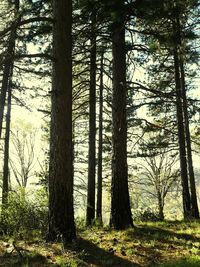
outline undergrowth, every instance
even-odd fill
[[[21,267],[25,266],[42,267],[47,266],[62,267],[66,266],[71,267],[88,266],[107,267],[105,266],[121,267],[131,266],[150,267],[200,267],[200,227],[198,222],[141,222],[135,223],[135,227],[122,231],[116,231],[107,227],[103,228],[98,225],[94,227],[90,228],[81,227],[82,222],[80,222],[77,241],[70,245],[65,250],[61,243],[47,244],[36,230],[22,232],[21,235],[5,236],[0,243],[0,266],[10,267],[13,266]]]

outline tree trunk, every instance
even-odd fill
[[[191,214],[195,219],[199,219],[199,212],[197,199],[196,190],[195,179],[193,165],[192,155],[191,140],[189,124],[188,112],[188,108],[186,92],[185,78],[185,74],[184,67],[182,60],[180,60],[181,78],[182,91],[183,107],[183,111],[185,123],[185,134],[187,149],[187,156],[188,168],[190,185],[191,199]]]
[[[88,173],[88,185],[87,200],[87,204],[86,223],[88,226],[92,224],[95,218],[95,178],[96,156],[96,144],[95,146],[96,138],[96,35],[95,30],[96,18],[96,14],[94,13],[92,14],[91,37],[91,45],[90,58],[91,56],[90,63],[90,84],[89,107],[89,150]]]
[[[9,187],[9,150],[10,134],[10,130],[11,112],[11,106],[12,94],[12,90],[11,77],[10,80],[9,85],[7,90],[8,94],[7,101],[7,105],[6,124],[6,129],[5,138],[4,157],[3,176],[2,195],[2,204],[7,204],[8,193]]]
[[[71,35],[72,21],[72,0],[53,0],[53,7],[54,22],[53,35],[53,59],[54,57],[53,68],[52,95],[51,123],[50,146],[49,188],[49,222],[48,241],[55,241],[61,237],[65,245],[68,242],[72,242],[76,237],[74,218],[73,195],[73,155],[72,132],[72,39]]]
[[[6,129],[4,147],[4,156],[3,173],[2,196],[2,204],[6,204],[7,202],[9,187],[9,153],[10,131],[11,112],[12,92],[12,81],[14,62],[15,49],[16,39],[16,31],[17,25],[19,21],[22,18],[18,18],[14,24],[10,34],[10,38],[8,46],[7,55],[5,61],[2,84],[0,99],[0,139],[1,139],[3,120],[4,111],[6,98],[6,92],[7,94],[7,104],[6,125]],[[15,17],[19,16],[18,15],[19,9],[19,0],[15,0],[14,7]]]
[[[100,78],[99,97],[99,135],[98,154],[98,178],[97,197],[97,205],[96,216],[98,221],[102,226],[102,156],[103,144],[102,140],[103,128],[103,85],[103,63],[104,53],[102,50],[101,59],[101,63]]]
[[[21,15],[20,17],[18,13],[19,11],[19,6],[20,2],[19,0],[15,0],[14,3],[14,9],[16,21],[14,22],[12,27],[8,44],[7,53],[6,53],[4,66],[2,82],[0,97],[0,138],[1,140],[2,132],[2,127],[3,123],[4,111],[5,106],[7,89],[9,85],[10,75],[10,73],[12,73],[15,52],[16,32],[17,26],[21,19]]]
[[[181,174],[182,186],[183,192],[182,190],[183,204],[184,218],[186,219],[190,218],[191,214],[191,208],[190,195],[188,182],[187,165],[186,151],[185,140],[185,131],[183,114],[182,107],[182,95],[181,88],[180,71],[179,66],[178,49],[176,45],[175,44],[174,53],[174,58],[175,76],[176,96],[177,121],[178,127],[178,136],[179,148],[180,166]]]
[[[112,41],[113,61],[113,87],[112,110],[112,119],[113,123],[112,136],[112,143],[113,147],[112,158],[112,167],[111,202],[111,212],[110,225],[117,229],[124,229],[133,225],[130,203],[128,185],[128,178],[127,155],[127,128],[126,105],[127,90],[126,87],[126,51],[125,40],[124,15],[113,25]],[[117,8],[124,9],[124,1],[120,0],[122,1],[118,1],[121,6]]]
[[[164,201],[163,200],[160,192],[158,192],[158,202],[159,214],[159,218],[162,222],[164,219],[164,202],[163,204]]]

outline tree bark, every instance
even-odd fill
[[[13,27],[11,30],[9,42],[8,46],[7,55],[5,61],[2,84],[0,99],[0,139],[1,139],[4,111],[6,99],[6,93],[7,95],[7,104],[6,125],[6,129],[4,147],[4,156],[3,173],[2,196],[2,204],[7,204],[8,193],[9,189],[9,154],[10,132],[11,113],[12,91],[12,80],[14,64],[14,60],[16,40],[16,32],[17,26],[21,19],[20,16],[13,25]],[[14,7],[15,17],[19,16],[18,15],[19,9],[19,4],[20,4],[19,0],[15,0]]]
[[[133,225],[130,203],[128,185],[128,178],[127,155],[127,127],[126,104],[127,93],[126,84],[126,57],[125,34],[125,29],[124,24],[125,20],[123,15],[113,24],[112,41],[113,65],[113,86],[112,109],[112,121],[113,125],[112,134],[112,144],[113,148],[112,155],[112,167],[111,202],[111,212],[110,225],[116,229],[124,229]],[[120,6],[117,8],[124,9],[124,0],[118,1]]]
[[[104,53],[102,50],[100,68],[101,68],[100,73],[100,78],[99,97],[99,134],[98,153],[98,176],[97,199],[97,203],[96,216],[98,221],[102,226],[102,160],[103,142],[103,135],[102,137],[103,131],[103,85],[103,65]]]
[[[2,82],[0,97],[0,138],[1,140],[2,133],[2,129],[4,113],[6,98],[7,89],[9,86],[10,73],[12,72],[12,67],[14,59],[15,49],[16,32],[16,28],[20,20],[20,17],[13,25],[10,36],[8,44],[8,47],[5,59]]]
[[[157,193],[158,197],[158,201],[159,213],[159,218],[162,222],[164,219],[164,201],[163,200],[160,192]]]
[[[7,204],[8,193],[9,189],[9,151],[10,135],[10,131],[11,113],[11,108],[12,92],[11,77],[10,80],[9,85],[7,91],[8,91],[7,104],[6,124],[5,142],[4,153],[4,160],[3,173],[3,177],[2,194],[2,204]]]
[[[184,218],[186,219],[190,218],[191,214],[191,208],[190,195],[188,181],[187,167],[187,163],[185,139],[185,130],[183,114],[182,107],[182,94],[181,85],[179,64],[178,49],[176,45],[175,44],[174,53],[174,59],[175,77],[176,97],[177,120],[178,128],[178,139],[179,147],[180,167],[181,173],[182,187],[183,191],[182,192],[183,204]]]
[[[52,99],[51,118],[50,145],[49,187],[49,227],[47,240],[51,241],[55,241],[59,238],[62,238],[64,245],[76,238],[74,218],[73,195],[73,155],[72,132],[72,39],[71,35],[72,23],[72,0],[53,0],[53,13],[55,21],[53,31],[53,58],[55,59],[53,63]]]
[[[185,134],[187,149],[187,155],[188,169],[190,185],[191,199],[191,214],[193,218],[198,219],[199,219],[199,212],[197,199],[196,188],[194,172],[193,165],[192,155],[191,140],[189,124],[188,112],[188,108],[186,92],[185,78],[185,74],[184,67],[182,60],[180,60],[181,78],[182,95],[183,103],[183,111],[185,123]]]
[[[95,178],[96,156],[96,103],[96,37],[95,28],[96,20],[96,16],[95,11],[92,15],[91,30],[91,40],[90,63],[90,82],[89,105],[89,150],[88,173],[88,185],[87,200],[87,204],[86,223],[88,226],[92,224],[95,218]]]

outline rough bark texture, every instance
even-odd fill
[[[187,98],[186,94],[185,75],[184,66],[180,59],[181,79],[182,94],[183,104],[183,110],[185,125],[185,134],[187,149],[187,155],[188,169],[190,185],[191,199],[191,214],[195,219],[199,219],[199,212],[197,199],[196,188],[194,172],[193,165],[192,153],[191,142],[190,130],[189,126],[188,109]]]
[[[58,238],[62,238],[64,244],[71,241],[76,238],[73,203],[73,155],[72,132],[72,49],[71,45],[72,41],[71,37],[72,15],[72,0],[54,0],[53,3],[54,24],[53,35],[53,55],[54,59],[53,68],[52,99],[51,122],[50,152],[49,187],[49,225],[48,240],[54,241]]]
[[[179,150],[180,164],[182,186],[183,192],[182,190],[183,204],[184,218],[186,219],[190,218],[191,214],[191,210],[190,195],[188,182],[187,165],[186,149],[185,140],[185,134],[184,121],[182,107],[182,98],[180,74],[178,52],[178,50],[175,44],[174,55],[175,79],[176,91],[176,103],[177,115],[178,135]]]
[[[126,98],[127,94],[126,85],[126,59],[125,38],[124,19],[122,18],[120,22],[115,23],[113,26],[114,30],[113,31],[112,40],[113,48],[112,46],[113,54],[113,88],[112,111],[112,119],[113,123],[112,136],[113,147],[112,158],[112,173],[111,196],[111,213],[110,224],[116,229],[124,229],[128,227],[133,226],[129,195],[128,186],[128,179],[127,156],[127,129],[126,106]],[[123,1],[120,1],[122,8],[123,10]]]
[[[94,13],[92,17],[91,34],[91,38],[90,71],[90,83],[89,106],[89,150],[88,173],[88,182],[87,203],[86,224],[91,226],[95,218],[95,178],[96,156],[96,144],[95,146],[96,138],[96,44],[95,23],[96,19],[95,18],[96,15]]]
[[[99,96],[99,133],[98,152],[98,176],[97,199],[97,203],[96,216],[99,223],[102,224],[102,158],[103,144],[103,140],[102,136],[103,132],[103,85],[103,60],[104,54],[102,51],[101,60],[100,81]]]

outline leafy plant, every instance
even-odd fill
[[[2,234],[14,235],[26,237],[26,233],[30,233],[32,231],[37,230],[44,233],[47,228],[47,204],[45,201],[44,193],[41,191],[36,194],[34,198],[30,200],[26,195],[25,190],[20,188],[17,192],[11,192],[9,195],[7,204],[1,206],[0,230]]]

